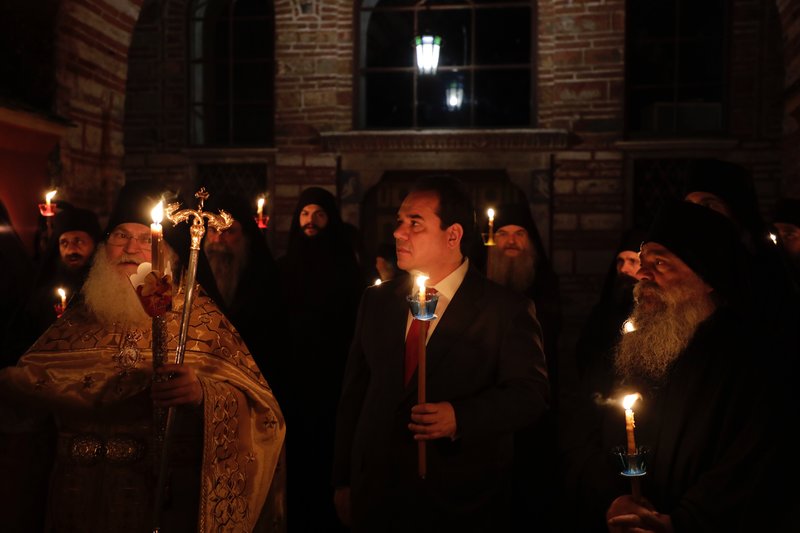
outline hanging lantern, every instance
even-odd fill
[[[451,81],[446,90],[446,104],[449,111],[455,111],[461,109],[463,103],[464,91],[463,83],[459,81]]]
[[[420,74],[435,74],[438,66],[441,36],[423,35],[415,37],[416,55],[418,70]]]

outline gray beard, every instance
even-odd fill
[[[94,256],[91,268],[82,290],[88,308],[102,324],[109,326],[115,323],[125,326],[147,327],[150,322],[150,318],[145,312],[129,279],[118,272],[107,256],[105,250],[105,244],[100,244]],[[118,258],[117,262],[131,258],[123,257]]]
[[[672,364],[684,351],[693,337],[699,325],[715,311],[716,307],[711,296],[704,291],[701,286],[689,286],[669,292],[660,289],[651,282],[642,280],[634,288],[634,296],[636,303],[629,319],[635,324],[636,330],[628,333],[623,333],[617,345],[614,363],[617,375],[625,380],[629,380],[643,377],[655,382],[662,382]],[[644,306],[641,300],[643,291],[652,292],[658,295],[659,302],[652,304],[654,296],[649,296],[649,302]]]
[[[530,287],[534,280],[535,274],[535,258],[532,247],[529,246],[521,251],[521,254],[515,257],[509,257],[497,246],[489,247],[489,266],[487,274],[488,278],[502,285],[513,289],[520,292],[524,292]]]
[[[232,251],[227,250],[224,246],[214,243],[206,245],[204,250],[213,274],[217,288],[226,306],[231,306],[235,298],[240,279],[248,260],[248,252],[246,239],[242,239],[238,248]]]

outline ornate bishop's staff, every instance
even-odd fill
[[[190,234],[190,255],[184,283],[185,298],[175,358],[175,364],[183,364],[186,346],[191,309],[195,295],[195,278],[200,247],[205,231],[205,220],[212,227],[219,231],[224,231],[232,225],[233,219],[231,215],[221,209],[218,214],[208,213],[203,211],[204,202],[208,199],[209,195],[203,187],[194,195],[199,200],[197,210],[187,209],[179,210],[180,204],[176,202],[168,205],[165,209],[166,216],[175,225],[191,219]],[[174,407],[169,407],[161,445],[161,452],[159,473],[155,496],[154,517],[154,533],[160,532],[160,512],[166,483],[168,460],[168,447],[171,427],[174,423],[175,412]]]

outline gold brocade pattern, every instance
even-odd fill
[[[150,424],[152,407],[147,401],[152,375],[151,333],[149,328],[135,330],[99,324],[84,305],[75,305],[56,321],[23,357],[17,366],[0,370],[0,395],[22,407],[33,406],[51,411],[60,422],[60,430],[83,436],[68,453],[74,458],[112,463],[123,469],[130,462],[152,461],[146,444],[126,437],[126,421],[119,414],[130,414],[137,423]],[[253,531],[268,495],[276,491],[272,485],[283,447],[285,427],[280,408],[238,333],[210,299],[200,293],[191,314],[184,362],[194,368],[204,390],[202,463],[199,488],[198,531]],[[167,347],[169,357],[175,356],[182,302],[175,302],[174,310],[167,314]],[[140,515],[151,516],[151,509],[137,508]],[[138,427],[136,435],[151,435],[146,428]],[[276,515],[276,509],[265,510]]]

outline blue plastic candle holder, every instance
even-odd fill
[[[439,296],[435,294],[433,295],[427,295],[423,305],[420,305],[419,294],[416,294],[405,297],[408,303],[413,317],[418,320],[429,321],[437,318],[435,311]]]
[[[644,476],[647,472],[647,457],[650,450],[646,447],[638,447],[635,454],[628,454],[625,446],[619,446],[614,448],[613,453],[618,459],[621,470],[620,474],[627,477],[637,477]]]

